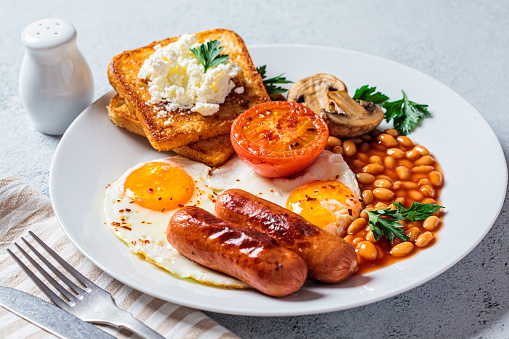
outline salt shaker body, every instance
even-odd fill
[[[53,135],[62,135],[71,123],[92,101],[94,89],[92,74],[86,61],[76,45],[76,30],[71,24],[61,19],[44,19],[33,23],[26,27],[22,34],[22,41],[25,46],[25,54],[21,66],[19,82],[21,99],[36,129],[43,133]]]

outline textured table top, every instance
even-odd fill
[[[112,56],[124,50],[131,49],[171,36],[220,27],[235,30],[248,45],[286,43],[339,47],[385,57],[419,70],[446,84],[468,100],[485,118],[498,136],[507,160],[509,149],[508,89],[509,69],[509,1],[373,1],[259,1],[250,3],[237,1],[144,2],[136,1],[109,2],[93,0],[84,2],[48,1],[40,0],[29,3],[20,1],[2,1],[0,16],[0,79],[0,176],[16,175],[47,195],[50,162],[60,138],[41,134],[32,128],[18,93],[18,75],[24,51],[19,36],[24,27],[34,21],[48,17],[62,18],[74,24],[78,32],[78,45],[91,67],[95,82],[95,99],[111,90],[106,75],[106,67]],[[509,220],[509,203],[506,197],[501,214],[483,241],[466,257],[446,272],[426,283],[403,294],[369,305],[333,313],[294,317],[257,317],[235,316],[206,312],[211,317],[241,337],[390,337],[509,337],[509,232],[506,226]]]

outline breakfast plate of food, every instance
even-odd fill
[[[113,89],[83,111],[62,137],[50,169],[50,193],[54,210],[66,234],[79,250],[109,275],[138,290],[164,300],[199,309],[230,314],[261,316],[286,316],[329,312],[365,305],[405,292],[439,275],[467,255],[486,235],[500,212],[507,188],[507,167],[500,144],[486,121],[465,99],[440,82],[412,68],[375,56],[336,48],[296,45],[245,46],[239,35],[227,30],[212,30],[163,40],[113,57],[107,72]]]

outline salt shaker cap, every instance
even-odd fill
[[[23,31],[21,37],[22,43],[28,48],[38,50],[50,49],[70,42],[76,37],[76,30],[72,24],[64,20],[55,18],[47,18],[35,22],[27,26]]]

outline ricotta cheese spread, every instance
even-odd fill
[[[204,74],[204,67],[189,49],[200,46],[195,34],[184,34],[177,41],[164,47],[160,45],[155,46],[155,52],[145,61],[138,74],[139,79],[148,80],[148,90],[151,95],[151,102],[157,104],[163,104],[168,111],[174,111],[178,109],[189,109],[193,112],[197,112],[204,116],[214,115],[219,109],[219,104],[224,103],[226,97],[235,87],[233,79],[241,69],[237,64],[224,63],[209,69]],[[243,91],[243,87],[238,87],[235,92]]]

